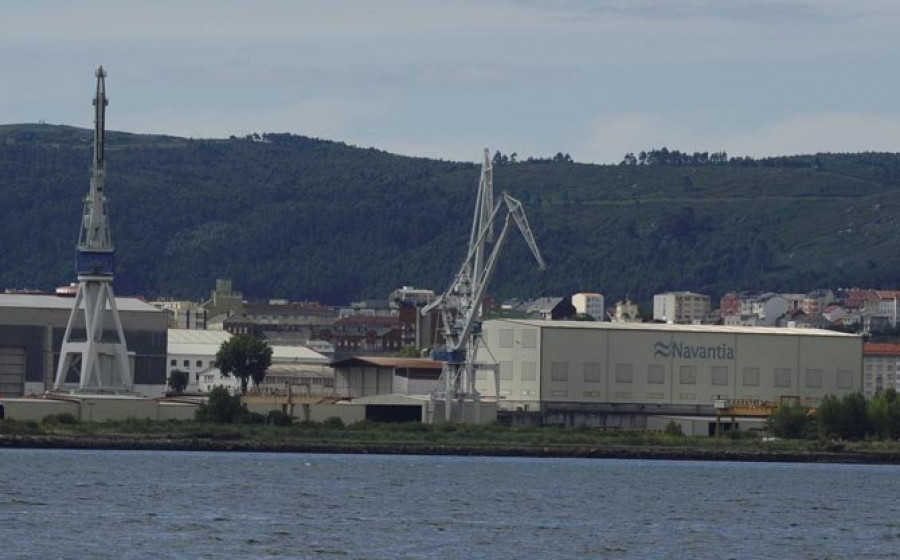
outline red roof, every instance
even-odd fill
[[[900,356],[900,344],[892,343],[865,343],[863,346],[863,354],[870,356]]]

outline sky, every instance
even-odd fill
[[[0,124],[42,122],[91,128],[95,68],[102,63],[107,72],[108,129],[212,139],[261,132],[289,132],[407,155],[459,161],[477,161],[484,148],[528,158],[568,153],[578,162],[619,163],[625,153],[664,147],[686,151],[725,151],[732,156],[900,150],[900,3],[893,0],[283,0],[111,1],[31,0],[0,3]]]

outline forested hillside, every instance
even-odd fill
[[[443,291],[464,256],[479,170],[477,165],[408,157],[281,133],[216,141],[110,133],[107,140],[107,189],[117,261],[116,292],[197,299],[209,293],[216,278],[230,278],[250,298],[279,297],[337,303],[368,297],[382,298],[403,283]],[[897,286],[900,275],[900,154],[816,155],[763,160],[729,159],[719,151],[707,157],[664,151],[627,157],[622,165],[599,166],[576,163],[565,157],[516,162],[502,155],[495,169],[495,187],[521,199],[549,268],[540,274],[518,234],[511,236],[492,289],[500,297],[563,294],[581,290],[602,291],[611,300],[626,297],[646,302],[657,290],[688,289],[717,295],[735,289],[802,291],[824,286]],[[44,125],[9,125],[0,127],[0,287],[49,289],[73,280],[79,220],[90,176],[91,131],[69,127]],[[473,161],[482,150],[473,145]]]

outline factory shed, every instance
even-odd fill
[[[10,397],[43,392],[52,387],[66,326],[75,300],[69,297],[46,295],[0,294],[0,395]],[[159,396],[164,392],[166,373],[167,314],[139,299],[124,297],[115,297],[123,327],[128,351],[133,354],[133,367],[135,392],[149,396]],[[84,336],[83,319],[80,325],[76,323],[75,333]]]
[[[431,359],[390,357],[351,357],[332,363],[335,373],[335,395],[341,398],[349,398],[353,399],[377,395],[423,395],[430,394],[441,374],[442,364]]]
[[[777,403],[787,396],[806,406],[816,406],[826,394],[843,395],[862,390],[862,338],[856,335],[804,328],[740,327],[706,325],[682,325],[498,319],[484,322],[485,351],[479,357],[497,366],[500,392],[496,395],[492,373],[480,370],[476,387],[487,399],[496,399],[500,410],[538,413],[543,423],[586,424],[627,428],[646,428],[647,415],[713,415],[716,400],[743,400]]]

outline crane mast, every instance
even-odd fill
[[[114,248],[111,241],[106,195],[104,191],[106,167],[105,156],[105,110],[108,105],[105,87],[106,73],[101,65],[95,73],[97,80],[94,101],[94,138],[90,188],[85,198],[78,245],[77,270],[79,286],[64,336],[54,386],[58,390],[64,388],[71,369],[79,374],[79,390],[84,392],[129,391],[133,388],[133,381],[123,329],[112,288],[114,273]]]
[[[442,329],[445,345],[432,351],[432,358],[443,363],[441,376],[431,396],[430,419],[434,420],[436,402],[443,402],[445,419],[450,421],[452,404],[456,401],[462,414],[464,403],[472,402],[475,417],[478,421],[481,397],[475,386],[476,369],[494,369],[495,384],[498,383],[496,367],[477,364],[476,359],[482,337],[481,324],[481,304],[513,224],[518,227],[542,271],[546,267],[532,233],[521,203],[504,192],[501,201],[494,203],[493,188],[493,172],[488,150],[485,149],[467,256],[447,291],[422,310],[423,315],[437,308],[441,312]],[[506,214],[500,234],[494,240],[494,220],[505,207]]]

